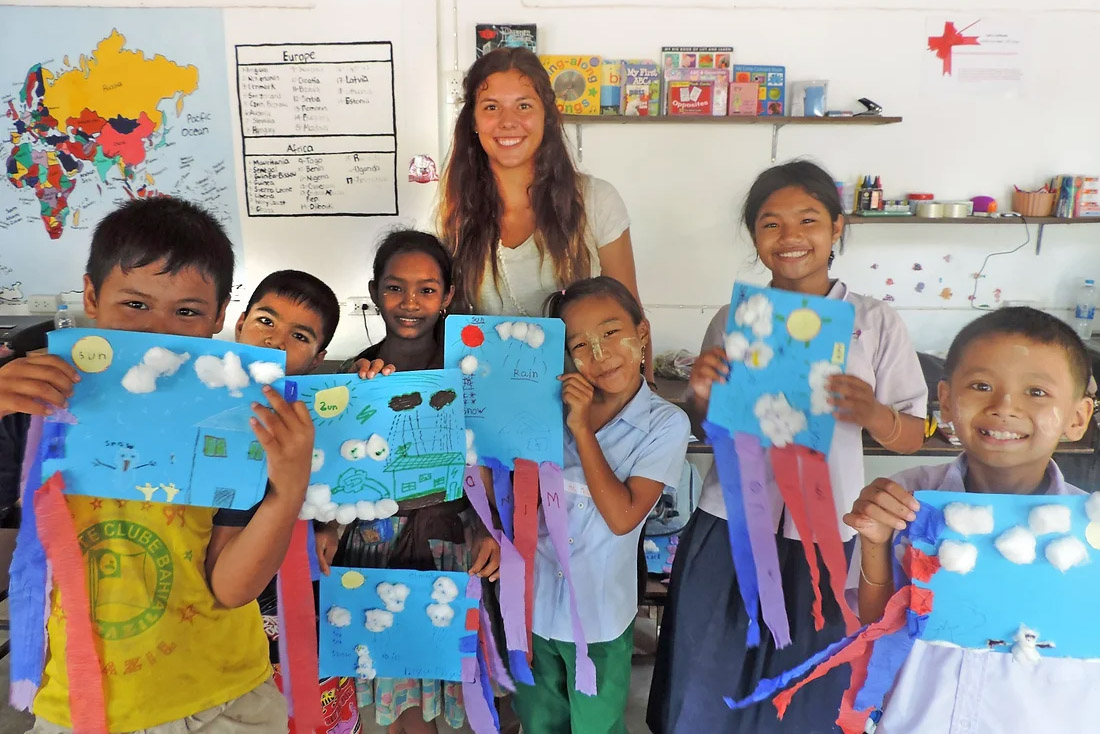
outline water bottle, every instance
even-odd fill
[[[75,320],[68,308],[67,304],[62,303],[59,308],[54,317],[54,323],[55,329],[62,329],[75,327]]]
[[[1093,323],[1096,305],[1096,290],[1094,280],[1086,279],[1082,287],[1078,290],[1075,308],[1075,331],[1084,340],[1090,339],[1093,331]]]

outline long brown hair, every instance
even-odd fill
[[[516,69],[531,82],[545,109],[543,140],[534,157],[535,171],[529,194],[535,217],[535,243],[542,257],[550,256],[557,277],[563,287],[591,274],[591,255],[584,241],[586,221],[579,175],[574,167],[566,145],[562,122],[548,74],[535,54],[525,48],[501,48],[483,56],[471,66],[464,80],[464,103],[455,125],[451,156],[443,173],[439,228],[445,244],[453,256],[457,301],[466,309],[476,308],[487,265],[491,267],[494,281],[499,283],[498,253],[502,202],[488,158],[474,132],[474,116],[478,93],[485,88],[489,75]]]

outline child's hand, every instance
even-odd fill
[[[711,387],[714,382],[725,383],[729,373],[729,369],[724,348],[720,346],[716,346],[700,354],[693,366],[689,380],[689,384],[697,400],[704,405],[709,403]]]
[[[486,535],[474,540],[476,556],[468,572],[481,577],[486,578],[490,581],[496,581],[499,577],[500,550],[499,545],[493,538]]]
[[[314,529],[316,553],[320,570],[326,576],[330,574],[331,564],[337,550],[339,538],[338,523],[327,523],[323,525],[315,525]]]
[[[385,364],[383,360],[377,359],[372,361],[365,359],[358,359],[353,366],[361,379],[372,379],[379,374],[386,376],[393,374],[396,370],[395,366],[391,364]]]
[[[573,433],[589,429],[589,412],[594,396],[594,386],[579,373],[569,373],[558,377],[562,384],[562,399],[568,410],[566,418],[566,424]]]
[[[891,540],[895,530],[903,530],[909,522],[915,520],[920,503],[900,485],[890,479],[878,478],[864,488],[855,502],[851,512],[844,515],[843,521],[858,532],[867,543],[884,544]]]
[[[59,356],[44,354],[16,359],[0,368],[0,417],[19,412],[34,415],[51,415],[55,408],[65,408],[73,392],[73,385],[81,379],[75,368]]]
[[[829,378],[827,389],[832,395],[827,399],[834,408],[834,414],[837,420],[855,424],[866,429],[873,420],[875,412],[880,406],[875,397],[873,389],[868,383],[853,375],[837,374]]]
[[[314,436],[314,429],[309,410],[301,400],[288,405],[278,391],[267,385],[262,389],[272,408],[253,403],[252,408],[256,416],[250,420],[254,433],[266,454],[269,480],[275,495],[299,508],[303,503],[311,471]]]

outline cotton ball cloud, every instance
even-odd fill
[[[478,461],[478,456],[476,452],[472,448],[466,452],[465,462],[467,466],[472,466],[477,465]]]
[[[793,443],[795,435],[807,428],[806,416],[799,410],[790,405],[783,393],[761,395],[754,407],[754,412],[759,422],[761,430],[764,434],[775,446],[780,447]]]
[[[467,428],[465,432],[466,447],[468,451],[474,447],[475,437],[474,430]]]
[[[1018,564],[1030,564],[1036,559],[1036,538],[1028,529],[1021,526],[1015,526],[1004,532],[995,540],[994,544],[998,551],[1010,562]]]
[[[388,611],[398,613],[404,610],[405,602],[410,592],[409,587],[402,583],[391,584],[387,582],[382,582],[376,587],[376,591]]]
[[[285,376],[284,369],[278,364],[274,362],[262,361],[249,363],[248,371],[254,381],[259,384],[264,385],[269,385]]]
[[[338,606],[332,606],[327,613],[327,619],[329,624],[335,627],[341,628],[349,626],[351,622],[351,614],[348,609]]]
[[[1085,504],[1085,510],[1088,517],[1092,522],[1100,522],[1100,492],[1090,494]]]
[[[537,324],[531,324],[530,326],[525,340],[528,346],[534,349],[540,348],[545,342],[546,336],[542,327]]]
[[[430,604],[426,609],[427,616],[431,619],[433,625],[437,627],[448,627],[454,619],[454,611],[448,604]]]
[[[121,383],[124,389],[133,394],[142,394],[151,393],[156,390],[156,381],[159,377],[170,376],[176,373],[181,365],[190,359],[190,353],[178,354],[161,347],[153,347],[146,351],[141,363],[130,368],[125,375]]]
[[[372,434],[365,443],[365,449],[368,456],[375,461],[383,461],[390,455],[390,448],[386,439],[377,434]]]
[[[978,550],[973,544],[951,540],[943,540],[940,545],[938,555],[942,568],[947,571],[962,574],[966,574],[975,568]]]
[[[460,360],[459,367],[461,372],[465,375],[472,375],[476,372],[479,363],[475,355],[467,355]]]
[[[355,503],[356,516],[360,520],[369,522],[377,519],[377,515],[374,503],[372,502],[362,500]]]
[[[1065,505],[1051,504],[1034,507],[1030,512],[1028,522],[1031,530],[1036,536],[1052,533],[1065,534],[1071,531],[1071,508]]]
[[[989,534],[993,532],[994,523],[993,510],[992,506],[975,505],[959,502],[953,502],[946,505],[943,511],[945,522],[949,528],[965,536]]]
[[[453,601],[458,597],[459,593],[457,585],[451,578],[445,577],[438,577],[433,584],[433,590],[431,595],[431,599],[442,604],[448,604]]]
[[[749,342],[746,336],[740,331],[735,331],[726,335],[724,342],[727,360],[731,362],[743,362],[749,350]]]
[[[758,293],[738,305],[735,314],[735,323],[741,327],[748,326],[758,339],[766,338],[773,332],[773,305],[766,295]]]
[[[1073,536],[1066,536],[1052,541],[1045,547],[1045,555],[1048,561],[1063,573],[1073,567],[1086,563],[1088,559],[1088,552],[1086,546],[1080,540]]]
[[[751,345],[744,361],[747,367],[751,369],[763,369],[767,367],[771,360],[774,354],[773,349],[768,345],[760,340]]]
[[[241,397],[241,390],[249,385],[249,377],[242,365],[240,358],[233,352],[227,352],[223,359],[213,355],[203,355],[197,358],[195,364],[195,369],[199,380],[210,389],[226,388],[232,397]]]
[[[323,506],[331,500],[331,488],[325,484],[315,484],[307,486],[306,497],[307,503],[319,506]]]
[[[503,321],[495,325],[494,328],[501,341],[506,341],[511,338],[512,322],[508,321]]]
[[[357,659],[356,675],[361,678],[371,680],[375,678],[377,674],[367,646],[360,644],[355,647]]]
[[[393,626],[393,614],[391,611],[379,609],[371,609],[366,611],[365,616],[365,628],[369,631],[379,633]]]
[[[394,500],[390,498],[385,498],[374,503],[374,508],[377,519],[383,519],[388,518],[396,514],[399,508],[398,503]]]
[[[342,525],[349,525],[357,519],[357,509],[355,504],[341,504],[337,509],[335,520]]]
[[[317,509],[315,506],[308,504],[303,504],[297,519],[304,520],[314,520],[317,516]]]
[[[345,460],[354,462],[363,459],[367,454],[366,442],[358,439],[348,439],[341,444],[340,453]]]
[[[512,337],[520,341],[526,341],[530,327],[528,323],[519,321],[512,323],[511,331]]]
[[[336,515],[340,506],[336,502],[330,501],[318,507],[315,520],[316,519],[321,522],[330,522],[336,519]]]
[[[811,365],[808,381],[811,389],[811,412],[815,415],[823,415],[831,412],[833,407],[829,403],[828,381],[831,376],[842,372],[840,367],[829,362],[822,360]]]

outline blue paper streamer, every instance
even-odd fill
[[[897,674],[913,646],[915,639],[908,630],[903,628],[880,638],[874,642],[871,656],[868,662],[867,675],[863,686],[856,696],[853,708],[858,711],[864,711],[870,708],[878,709],[882,706],[886,693],[893,687]]]
[[[494,700],[491,684],[489,671],[483,650],[479,647],[477,647],[476,657],[480,674],[480,685],[482,693],[486,702],[494,724],[495,730],[499,732],[500,726],[499,718]]]
[[[472,654],[478,651],[477,645],[478,641],[478,637],[476,633],[462,636],[459,641],[459,652],[465,654]]]
[[[784,689],[794,680],[806,674],[813,668],[839,652],[849,645],[862,633],[866,630],[868,626],[864,626],[852,634],[832,644],[797,666],[773,678],[761,680],[752,694],[746,698],[736,701],[730,697],[722,697],[730,709],[740,709],[765,700],[771,697],[777,692]]]
[[[315,531],[314,526],[311,520],[308,525],[307,538],[307,556],[309,564],[311,581],[315,582],[319,580],[321,575],[319,560],[317,554]]]
[[[928,619],[929,615],[918,615],[911,610],[907,610],[907,623],[906,628],[909,635],[914,638],[922,636]]]
[[[723,427],[705,420],[703,426],[714,453],[714,460],[717,467],[726,508],[728,532],[732,556],[740,593],[744,603],[748,621],[746,637],[746,644],[750,647],[760,646],[759,609],[759,587],[743,501],[739,463],[733,438]]]
[[[534,686],[535,682],[533,677],[533,673],[528,663],[525,651],[517,650],[508,650],[508,662],[510,673],[515,681],[530,686]]]
[[[34,694],[42,682],[46,642],[45,631],[47,564],[45,551],[39,540],[33,498],[34,493],[42,484],[42,463],[49,438],[58,435],[59,424],[45,424],[40,416],[33,416],[25,450],[32,453],[33,457],[25,477],[22,496],[22,517],[10,569],[9,588],[11,653],[10,658],[10,677],[12,684],[12,705],[21,710],[29,710]],[[41,438],[37,445],[31,445],[30,439],[38,432]]]
[[[920,508],[916,514],[916,519],[909,524],[908,534],[911,539],[935,545],[940,536],[946,528],[946,523],[942,511],[937,508],[924,503],[920,503]]]
[[[490,458],[484,458],[485,465],[492,471],[493,492],[502,530],[507,537],[514,541],[514,514],[515,510],[514,493],[511,476],[511,470],[496,459]]]

